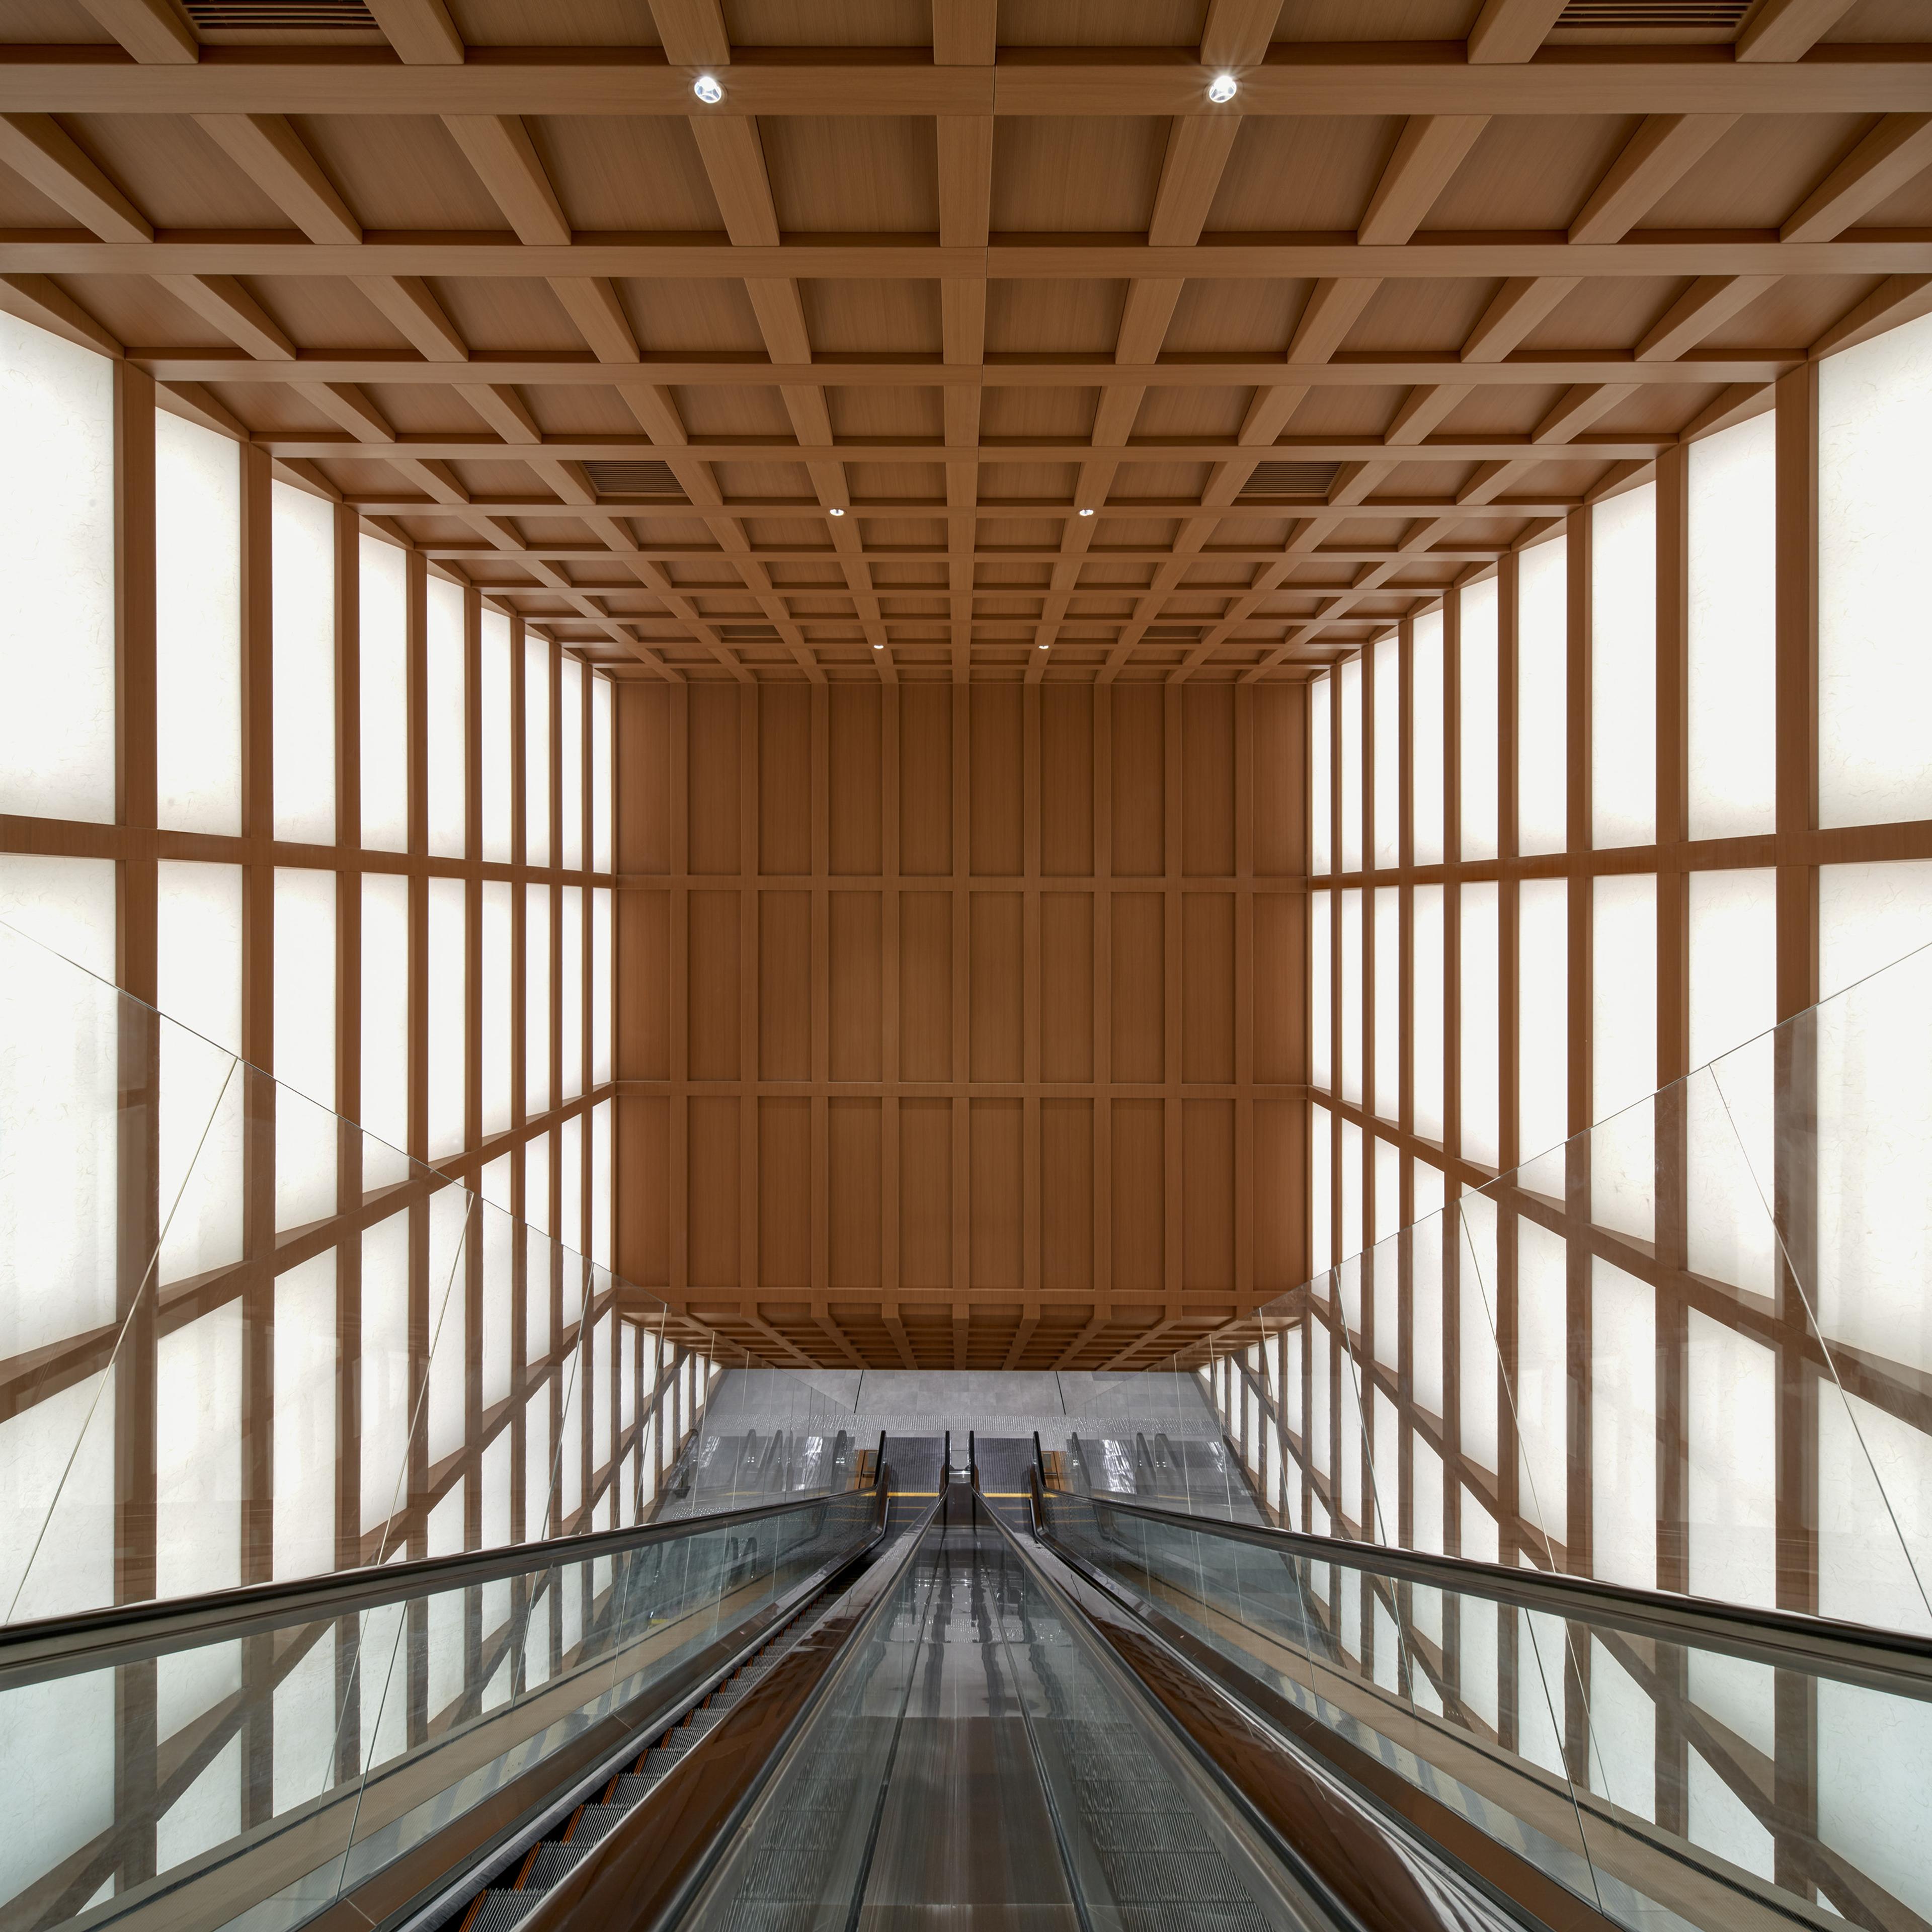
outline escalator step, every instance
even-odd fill
[[[467,1921],[466,1932],[508,1932],[526,1917],[540,1900],[541,1894],[535,1890],[510,1891],[491,1888],[480,1895],[474,1913]]]
[[[568,1844],[547,1844],[541,1846],[525,1880],[524,1896],[544,1892],[557,1882],[580,1862],[589,1845],[574,1840]]]
[[[634,1804],[656,1786],[661,1780],[657,1774],[632,1772],[622,1774],[617,1780],[613,1802],[621,1809]]]
[[[620,1804],[596,1803],[583,1806],[570,1841],[571,1847],[580,1850],[590,1848],[613,1829],[626,1814],[628,1808]]]

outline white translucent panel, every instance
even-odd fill
[[[1688,826],[1693,839],[1771,832],[1774,824],[1775,734],[1775,418],[1769,411],[1693,444],[1688,450]]]
[[[407,593],[405,552],[393,544],[365,535],[359,539],[359,748],[362,845],[368,849],[398,851],[407,850],[409,831]]]
[[[279,867],[274,874],[275,977],[274,1077],[323,1106],[333,1106],[334,1093],[336,877],[332,872]]]
[[[1340,709],[1340,781],[1339,870],[1347,873],[1363,868],[1363,716],[1361,662],[1358,656],[1341,664],[1336,670],[1336,698]]]
[[[512,886],[490,880],[482,886],[482,1130],[487,1136],[505,1131],[512,1120],[512,976],[514,945]]]
[[[1588,1134],[1591,1214],[1600,1226],[1647,1242],[1654,1239],[1655,1182],[1654,1105],[1648,1098],[1592,1125]]]
[[[285,1813],[318,1796],[334,1784],[338,1707],[336,1694],[336,1658],[333,1643],[320,1640],[298,1657],[274,1687],[272,1704],[273,1747],[270,1795],[275,1810]],[[378,1694],[387,1670],[389,1649],[371,1644],[370,1625],[386,1621],[392,1632],[400,1627],[400,1605],[385,1607],[362,1620],[362,1684],[365,1705]]]
[[[1413,1131],[1423,1139],[1439,1142],[1444,1138],[1444,984],[1443,887],[1419,885],[1412,890],[1412,1035]]]
[[[1418,1222],[1440,1211],[1445,1199],[1443,1171],[1424,1159],[1418,1157],[1413,1164],[1412,1190],[1414,1205],[1414,1218]]]
[[[542,1228],[548,1216],[546,1160],[544,1174],[534,1186],[526,1178],[525,1214],[536,1216],[524,1228],[526,1281],[524,1344],[526,1361],[541,1361],[550,1353],[554,1341],[552,1264],[552,1245]]]
[[[1444,1408],[1443,1365],[1444,1358],[1442,1265],[1443,1224],[1438,1217],[1417,1224],[1410,1236],[1412,1362],[1414,1402],[1438,1419]]]
[[[275,1179],[277,1228],[283,1232],[317,1222],[335,1211],[338,1196],[338,1145],[341,1124],[332,1111],[305,1098],[292,1086],[278,1084],[275,1089]]]
[[[1655,1817],[1656,1702],[1599,1636],[1589,1639],[1589,1784],[1624,1810],[1648,1820]]]
[[[581,870],[584,862],[584,670],[579,659],[565,655],[560,665],[559,746],[561,801],[560,863],[566,869]]]
[[[157,1338],[154,1376],[156,1594],[165,1598],[236,1587],[244,1580],[242,1573],[242,1306],[234,1300]]]
[[[1932,1784],[1932,1702],[1892,1696],[1821,1677],[1817,1682],[1817,1836],[1850,1868],[1898,1900],[1922,1919],[1932,1918],[1932,1868],[1924,1856],[1924,1798]]]
[[[1493,575],[1460,590],[1460,696],[1461,854],[1465,860],[1492,859],[1498,852],[1498,581]]]
[[[1700,1649],[1690,1649],[1688,1656],[1688,1686],[1691,1702],[1770,1759],[1775,1755],[1775,1672],[1772,1666]],[[1828,1678],[1816,1680],[1821,1710]]]
[[[368,1132],[398,1149],[408,1146],[410,1084],[410,949],[409,880],[402,875],[367,873],[362,879],[361,1123]]]
[[[481,626],[482,856],[489,861],[508,862],[512,855],[512,658],[510,626],[506,616],[487,608],[482,614]]]
[[[1358,1103],[1362,1100],[1364,1051],[1362,894],[1358,889],[1344,890],[1340,898],[1341,921],[1338,988],[1340,1022],[1341,1094],[1346,1100]]]
[[[1772,1195],[1774,1038],[1766,1036],[1729,1054],[1715,1066],[1694,1072],[1682,1088],[1686,1157],[1685,1203],[1688,1265],[1694,1274],[1768,1297],[1775,1292],[1778,1244],[1769,1204]]]
[[[360,1695],[360,1729],[364,1767],[368,1768],[397,1756],[406,1747],[406,1664],[404,1652],[404,1605],[394,1604],[380,1605],[361,1618],[358,1662]],[[277,1741],[280,1746],[282,1728],[278,1725]]]
[[[1568,1130],[1568,881],[1533,879],[1520,881],[1518,891],[1519,1151],[1523,1158],[1531,1157],[1561,1143]]]
[[[1462,1445],[1466,1454],[1493,1472],[1498,1462],[1498,1384],[1495,1320],[1497,1271],[1496,1209],[1486,1195],[1465,1195],[1456,1205],[1461,1230],[1459,1248],[1459,1336]]]
[[[155,694],[158,824],[165,828],[227,835],[240,832],[242,767],[240,608],[240,459],[235,441],[164,411],[155,416],[156,580]]]
[[[238,1835],[242,1828],[242,1740],[232,1735],[184,1792],[169,1804],[155,1824],[154,1855],[156,1871],[165,1873]]]
[[[1400,825],[1400,645],[1396,635],[1394,632],[1376,641],[1372,650],[1375,722],[1372,774],[1375,830],[1373,862],[1376,868],[1394,869],[1399,862]]]
[[[482,1171],[478,1191],[482,1200],[492,1208],[510,1213],[514,1191],[514,1155],[506,1152],[486,1164]]]
[[[1310,687],[1310,872],[1318,877],[1331,870],[1332,740],[1330,707],[1334,683],[1332,674],[1325,673],[1311,680]]]
[[[1932,626],[1921,580],[1926,531],[1932,526],[1932,479],[1924,456],[1932,442],[1932,316],[1924,316],[1821,362],[1818,370],[1818,813],[1822,826],[1932,817],[1932,773],[1919,724],[1932,694]]]
[[[163,1232],[160,1279],[171,1284],[241,1259],[243,1237],[244,1080],[233,1057],[240,1052],[242,1024],[242,884],[240,866],[161,860],[156,868],[158,1005],[170,1019],[160,1030],[161,1090],[158,1136]]]
[[[554,1516],[555,1460],[551,1444],[551,1394],[547,1384],[527,1402],[525,1412],[524,1535],[532,1539],[556,1533]]]
[[[116,1823],[117,1673],[106,1669],[62,1676],[0,1692],[0,1733],[8,1742],[0,1757],[0,1802],[10,1828],[0,1838],[0,1895],[11,1899],[86,1846],[112,1832]]]
[[[524,1186],[524,1217],[531,1228],[548,1234],[553,1231],[550,1210],[550,1136],[546,1133],[536,1136],[525,1143],[521,1150]]]
[[[612,1353],[614,1320],[607,1312],[592,1326],[589,1412],[592,1470],[602,1467],[610,1459],[614,1411],[612,1397],[614,1367]]]
[[[466,1098],[466,886],[462,880],[431,878],[428,882],[427,1158],[435,1162],[461,1150],[464,1140]]]
[[[273,1437],[274,1487],[273,1564],[277,1579],[317,1574],[334,1568],[338,1452],[336,1425],[338,1361],[336,1256],[332,1251],[312,1258],[278,1278],[274,1285]]]
[[[1768,1451],[1775,1437],[1775,1359],[1770,1348],[1694,1310],[1689,1314],[1686,1390],[1689,1532],[1688,1586],[1694,1594],[1769,1608],[1775,1601],[1774,1460]]]
[[[453,1186],[440,1190],[426,1204],[428,1221],[427,1300],[430,1340],[430,1385],[424,1420],[427,1460],[432,1469],[461,1448],[465,1442],[466,1390],[471,1361],[467,1326],[465,1256],[472,1219],[473,1196]]]
[[[1563,1238],[1528,1218],[1516,1220],[1516,1356],[1514,1386],[1510,1392],[1519,1434],[1519,1485],[1522,1515],[1558,1545],[1568,1540],[1566,1472],[1569,1460],[1567,1424],[1568,1402],[1566,1247]],[[1532,1533],[1526,1540],[1535,1554],[1547,1554],[1541,1538]]]
[[[113,365],[109,360],[5,314],[0,314],[0,448],[9,452],[0,475],[0,812],[110,823],[116,816],[116,655],[115,599]]]
[[[560,889],[560,974],[558,1002],[561,1022],[560,1096],[566,1100],[577,1097],[583,1091],[584,1056],[584,912],[583,890],[575,886]]]
[[[485,1448],[482,1460],[482,1547],[492,1547],[508,1543],[511,1535],[511,1502],[510,1431],[504,1427]]]
[[[1316,1088],[1327,1090],[1331,1087],[1331,1035],[1332,962],[1330,926],[1332,894],[1324,889],[1311,894],[1310,934],[1310,1045],[1312,1082]]]
[[[480,1218],[484,1268],[481,1345],[482,1404],[486,1411],[506,1398],[510,1388],[513,1297],[514,1225],[508,1214],[484,1207],[476,1210]],[[500,1159],[490,1166],[508,1169],[507,1159]]]
[[[274,824],[278,839],[328,844],[335,839],[336,665],[334,508],[328,501],[278,482],[272,486],[272,662]]]
[[[241,1647],[238,1642],[208,1642],[184,1651],[163,1654],[154,1659],[155,1735],[166,1740],[242,1689]]]
[[[611,1265],[613,1168],[612,1130],[614,1108],[611,1100],[598,1102],[592,1114],[592,1154],[590,1186],[590,1225],[587,1256],[596,1266],[608,1268]]]
[[[1688,1834],[1692,1844],[1717,1852],[1721,1858],[1766,1880],[1774,1877],[1774,1842],[1771,1832],[1694,1746],[1688,1753],[1687,1805]]]
[[[460,586],[431,574],[427,584],[425,690],[427,847],[432,856],[463,857],[466,851],[466,682],[464,592]]]
[[[1412,1547],[1427,1552],[1442,1554],[1444,1541],[1443,1468],[1441,1456],[1418,1435],[1412,1445]],[[1417,1610],[1424,1615],[1432,1608],[1439,1618],[1442,1602],[1440,1593],[1416,1590]]]
[[[1822,865],[1817,869],[1820,997],[1825,1000],[1932,942],[1932,860]]]
[[[117,868],[113,860],[0,852],[0,923],[112,987],[116,980],[118,948]],[[49,972],[64,984],[75,985],[75,975],[51,964]],[[22,947],[9,948],[9,956],[27,956]]]
[[[560,1210],[557,1237],[566,1247],[580,1255],[584,1252],[584,1139],[586,1122],[581,1112],[574,1114],[562,1122],[559,1132]]]
[[[1374,1143],[1376,1193],[1372,1237],[1378,1243],[1394,1234],[1400,1224],[1400,1151],[1392,1142],[1378,1138]],[[1393,1349],[1396,1324],[1392,1310],[1387,1330],[1389,1346]],[[1378,1352],[1382,1349],[1384,1329],[1378,1325]]]
[[[1593,884],[1593,1114],[1600,1121],[1652,1093],[1656,1086],[1656,908],[1654,874],[1600,876]]]
[[[364,1231],[362,1240],[360,1404],[361,1529],[364,1536],[388,1523],[406,1502],[404,1478],[414,1394],[410,1360],[410,1215],[406,1209]],[[396,1543],[400,1531],[389,1531],[385,1549]]]
[[[614,801],[614,756],[612,682],[607,675],[591,674],[589,679],[591,714],[591,862],[593,869],[601,873],[610,872],[613,864],[611,837]]]
[[[109,1604],[114,1597],[116,1487],[112,1387],[105,1372],[52,1394],[0,1421],[0,1620],[13,1622]],[[0,1766],[13,1756],[12,1749],[0,1754]]]
[[[1776,872],[1769,867],[1693,873],[1689,878],[1689,1053],[1691,1066],[1701,1066],[1774,1026],[1776,1022]]]
[[[1504,1616],[1514,1616],[1517,1625],[1518,1720],[1518,1754],[1559,1778],[1564,1774],[1562,1746],[1567,1656],[1565,1627],[1560,1620],[1536,1612],[1503,1611]]]
[[[1332,1205],[1332,1116],[1327,1108],[1315,1104],[1310,1107],[1310,1213],[1311,1267],[1318,1274],[1331,1267],[1334,1259]]]
[[[1925,1257],[1932,1250],[1932,1031],[1925,1018],[1932,1000],[1932,955],[1921,955],[1864,981],[1816,1010],[1816,1318],[1828,1336],[1923,1372],[1932,1372],[1932,1298],[1925,1294]]]
[[[1568,840],[1568,538],[1560,535],[1522,552],[1518,564],[1517,699],[1517,850],[1524,855],[1564,850]]]
[[[551,862],[551,713],[550,677],[553,646],[546,640],[526,633],[524,646],[524,791],[526,860],[532,866],[548,866]]]
[[[1592,842],[1599,848],[1650,843],[1654,837],[1656,730],[1656,488],[1649,483],[1598,503],[1592,512]]]
[[[1445,727],[1442,613],[1438,607],[1414,620],[1412,632],[1412,808],[1413,818],[1413,862],[1419,866],[1439,863],[1444,859],[1444,751]]]
[[[596,887],[591,894],[591,944],[590,1024],[591,1077],[593,1084],[603,1085],[612,1078],[612,1042],[613,1011],[611,978],[613,967],[611,888]]]
[[[551,891],[547,886],[526,886],[525,942],[525,1070],[524,1109],[526,1114],[547,1109],[551,1101]]]
[[[1654,1297],[1652,1288],[1598,1258],[1592,1262],[1590,1296],[1592,1574],[1608,1580],[1649,1589],[1655,1586],[1657,1399]]]
[[[1456,1604],[1460,1639],[1460,1692],[1462,1700],[1494,1731],[1499,1724],[1501,1705],[1498,1633],[1499,1606],[1474,1598],[1463,1598]],[[1460,1554],[1492,1561],[1496,1554],[1495,1525],[1466,1489],[1460,1493]]]
[[[1820,1608],[1822,1615],[1932,1636],[1932,1438],[1910,1422],[1828,1384],[1820,1390],[1818,1432]]]
[[[1374,1112],[1382,1118],[1395,1121],[1400,1112],[1400,946],[1399,889],[1382,886],[1373,893],[1374,966],[1373,969]]]
[[[1460,891],[1460,1008],[1459,1034],[1461,1091],[1461,1149],[1466,1156],[1487,1167],[1496,1168],[1500,1162],[1498,886],[1493,881],[1466,884]]]

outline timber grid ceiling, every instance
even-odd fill
[[[1764,408],[1780,372],[1932,308],[1932,19],[1926,0],[9,0],[0,10],[0,305],[148,370],[168,406],[265,446],[276,464],[593,662],[660,679],[1096,681],[1302,677],[1633,478],[1666,448]]]

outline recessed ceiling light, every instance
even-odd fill
[[[882,644],[874,642],[871,647],[876,650],[882,650],[884,647]]]
[[[1092,507],[1082,507],[1078,511],[1078,514],[1083,518],[1093,517],[1096,513]]]
[[[1038,644],[1037,648],[1043,651],[1048,650],[1049,646],[1048,642],[1042,642]]]
[[[715,76],[706,74],[698,77],[694,83],[693,92],[698,99],[706,104],[716,104],[722,100],[724,92],[722,84]]]
[[[1238,83],[1233,74],[1224,73],[1216,76],[1210,82],[1208,91],[1209,100],[1217,104],[1224,104],[1234,98],[1237,92]]]
[[[847,513],[843,507],[832,506],[829,510],[830,515],[835,518],[842,518]]]

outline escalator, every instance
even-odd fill
[[[1922,1734],[1932,1708],[1932,1642],[1178,1513],[1162,1486],[1130,1496],[1059,1485],[1034,1443],[973,1442],[958,1468],[948,1444],[898,1440],[853,1460],[859,1486],[586,1537],[125,1609],[0,1632],[0,1720],[42,1706],[75,1713],[74,1749],[90,1749],[86,1714],[112,1713],[116,1761],[146,1766],[170,1808],[117,1824],[47,1885],[0,1904],[0,1926],[467,1932],[685,1927],[724,1932],[931,1926],[1117,1932],[1346,1927],[1352,1932],[1628,1931],[1924,1924],[1909,1885],[1848,1862],[1811,1806],[1762,1871],[1712,1849],[1635,1798],[1606,1701],[1614,1669],[1660,1688],[1749,1666],[1822,1713],[1855,1697],[1874,1742]],[[249,1773],[242,1814],[183,1852],[178,1820],[207,1766],[236,1751]],[[1492,1710],[1470,1686],[1483,1646],[1508,1651],[1520,1708]],[[148,1711],[192,1684],[207,1708],[158,1752]]]

